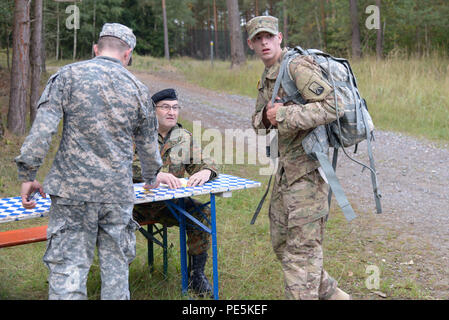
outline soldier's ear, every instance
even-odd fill
[[[279,44],[282,44],[283,39],[283,35],[282,32],[279,32],[278,36],[279,40]]]
[[[123,57],[125,63],[124,64],[125,66],[129,66],[131,61],[131,59],[132,49],[130,48],[128,49],[124,52]]]
[[[254,48],[251,40],[249,39],[247,39],[247,43],[250,49],[253,50],[254,50]]]
[[[99,56],[100,52],[99,53],[98,45],[96,44],[93,45],[93,51],[94,49],[95,56]]]

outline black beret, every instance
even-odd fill
[[[152,99],[155,104],[163,100],[178,100],[177,97],[176,91],[174,89],[168,88],[170,89],[165,89],[160,91],[153,95],[151,99]]]

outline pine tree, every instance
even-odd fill
[[[25,135],[26,123],[25,124],[26,115],[28,90],[29,62],[30,32],[30,1],[26,0],[16,0],[14,10],[13,48],[13,54],[11,74],[9,106],[7,120],[7,126],[9,131],[14,134],[21,135]]]

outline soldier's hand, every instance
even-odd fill
[[[42,197],[46,198],[46,194],[44,193],[43,188],[40,183],[36,180],[28,182],[23,182],[21,188],[21,194],[22,204],[25,209],[32,209],[36,206],[36,202],[32,199],[28,200],[29,196],[35,191],[39,192]]]
[[[173,174],[169,173],[160,172],[157,176],[157,180],[161,183],[167,184],[170,189],[172,189],[181,188],[182,186],[181,180],[174,176]]]
[[[208,169],[204,169],[196,173],[190,177],[187,183],[187,187],[190,187],[201,186],[208,181],[210,177],[212,172]]]
[[[147,190],[154,189],[159,187],[160,182],[156,180],[153,184],[149,185],[150,184],[146,184],[142,187]]]
[[[278,124],[278,122],[276,120],[276,114],[279,107],[283,106],[283,103],[279,102],[275,102],[278,100],[280,100],[280,97],[277,97],[273,105],[271,101],[268,102],[266,109],[267,110],[266,112],[267,118],[269,121],[273,126],[277,126]]]

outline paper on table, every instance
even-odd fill
[[[185,188],[187,185],[187,183],[188,179],[186,178],[179,178],[179,179],[181,183],[181,188]],[[162,183],[158,186],[164,188],[168,188],[168,185],[163,183]]]

